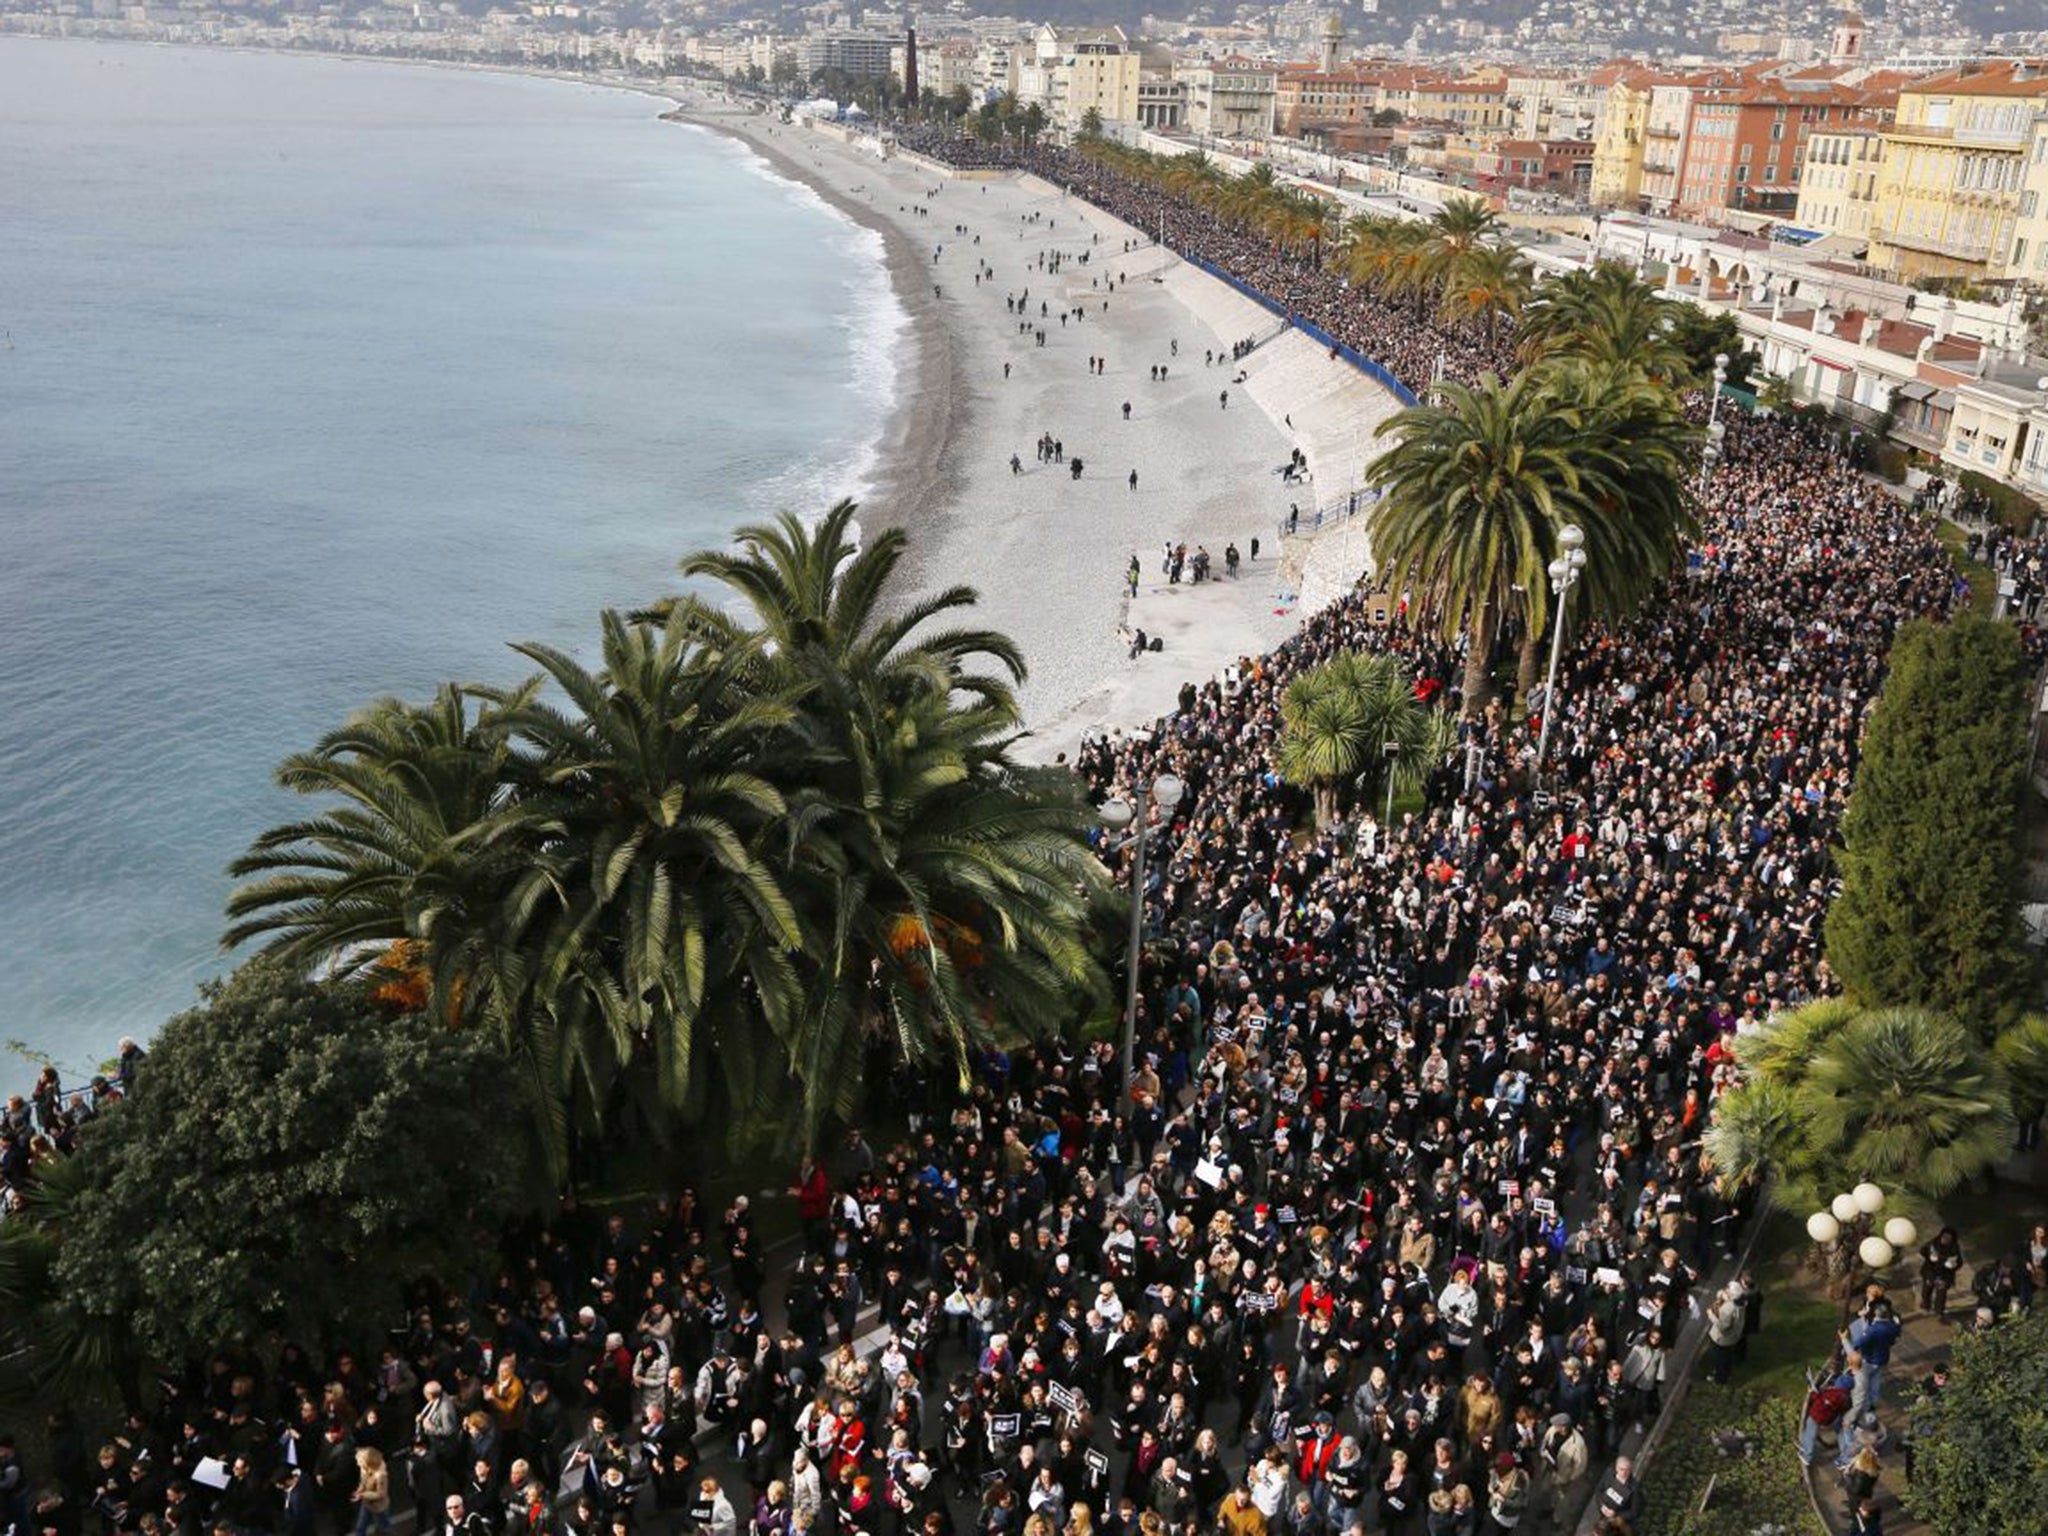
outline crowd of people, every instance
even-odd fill
[[[1448,377],[1470,379],[1487,370],[1505,375],[1513,370],[1512,333],[1502,329],[1490,345],[1480,328],[1436,325],[1426,308],[1384,304],[1348,282],[1337,270],[1280,249],[1256,231],[1235,228],[1183,199],[1132,179],[1074,149],[1048,143],[989,146],[929,127],[900,131],[902,146],[961,168],[1010,168],[1029,172],[1097,206],[1182,255],[1201,258],[1277,301],[1296,319],[1308,321],[1385,367],[1413,391],[1421,392],[1436,377],[1440,362]]]
[[[1153,816],[1148,942],[1129,1079],[1111,1041],[979,1059],[972,1092],[906,1078],[887,1096],[908,1134],[879,1152],[857,1131],[793,1180],[801,1259],[778,1262],[743,1197],[714,1217],[688,1189],[635,1220],[577,1209],[513,1244],[501,1274],[466,1294],[422,1290],[415,1315],[369,1354],[262,1359],[235,1349],[162,1382],[109,1434],[52,1413],[37,1468],[0,1437],[0,1528],[24,1536],[365,1536],[409,1501],[422,1530],[458,1536],[809,1536],[1097,1536],[1472,1536],[1569,1529],[1588,1506],[1608,1536],[1628,1536],[1642,1511],[1629,1437],[1659,1412],[1681,1331],[1698,1318],[1724,1378],[1762,1322],[1764,1297],[1735,1267],[1754,1192],[1718,1178],[1699,1142],[1744,1025],[1829,987],[1818,939],[1834,837],[1895,627],[1956,600],[1950,565],[1925,522],[1859,477],[1804,423],[1734,419],[1687,568],[1637,620],[1575,642],[1554,703],[1552,774],[1534,772],[1535,728],[1492,703],[1430,780],[1422,808],[1382,826],[1366,808],[1303,835],[1308,800],[1275,769],[1280,698],[1292,677],[1345,650],[1396,654],[1444,709],[1458,709],[1463,666],[1453,644],[1402,623],[1403,605],[1361,593],[1315,616],[1286,646],[1184,691],[1172,716],[1086,743],[1075,766],[1098,801],[1176,776],[1183,793]],[[922,144],[966,163],[1021,163],[1262,287],[1419,388],[1445,353],[1459,375],[1504,361],[1063,150],[993,150]]]

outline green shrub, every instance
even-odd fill
[[[2042,505],[2023,492],[1974,470],[1967,469],[1960,472],[1960,481],[1965,491],[1972,493],[1986,503],[1993,519],[2011,531],[2024,535],[2030,533],[2036,520],[2044,514]]]
[[[1872,450],[1870,458],[1870,470],[1892,484],[1903,484],[1907,476],[1908,462],[1906,452],[1898,445],[1888,442],[1881,442]]]
[[[2048,1528],[2048,1312],[2038,1312],[2021,1321],[1957,1338],[1949,1386],[1926,1410],[1917,1444],[1910,1506],[1936,1536],[2036,1536]]]

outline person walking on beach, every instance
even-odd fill
[[[1010,460],[1010,465],[1013,475],[1021,475],[1021,460],[1019,456],[1013,453]]]
[[[1127,422],[1130,420],[1132,407],[1130,401],[1125,401],[1122,405],[1122,411],[1123,419]]]
[[[1012,364],[1006,361],[1003,365],[1003,375],[1006,380],[1010,378],[1012,369]]]
[[[1219,398],[1220,408],[1226,411],[1230,392],[1226,389],[1220,392]]]
[[[1141,567],[1138,555],[1133,551],[1125,575],[1125,579],[1130,597],[1134,600],[1137,596],[1141,577]]]
[[[1134,467],[1130,472],[1128,479],[1130,491],[1135,492],[1138,488],[1138,472]]]

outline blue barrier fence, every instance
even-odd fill
[[[1202,258],[1186,254],[1183,259],[1213,277],[1227,284],[1258,304],[1280,317],[1392,393],[1404,406],[1413,407],[1419,403],[1414,393],[1381,365],[1334,338],[1321,328],[1299,318],[1273,298]]]

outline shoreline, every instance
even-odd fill
[[[759,158],[749,169],[803,187],[841,217],[880,236],[885,277],[908,322],[862,488],[862,517],[913,535],[904,573],[917,597],[965,583],[982,595],[975,622],[1011,634],[1033,669],[1020,694],[1026,720],[1018,756],[1047,762],[1070,756],[1086,735],[1147,730],[1175,708],[1183,682],[1200,686],[1240,659],[1272,650],[1364,572],[1362,531],[1283,541],[1285,512],[1357,485],[1370,423],[1397,408],[1392,397],[1291,329],[1277,335],[1269,312],[1091,204],[1016,171],[991,180],[959,179],[917,156],[882,158],[833,127],[750,110],[713,82],[683,76],[654,81],[525,65],[82,35],[9,32],[4,36],[186,48],[498,74],[630,93],[666,104],[658,119],[718,135]],[[973,211],[979,240],[998,235],[974,204],[1077,225],[1116,272],[1114,350],[1172,361],[1171,389],[1150,388],[1139,364],[1105,358],[1127,404],[1152,394],[1111,451],[1110,474],[1142,470],[1143,496],[1107,495],[1107,476],[1067,494],[1046,493],[1044,471],[1005,473],[1012,453],[1028,458],[1040,424],[1101,466],[1100,422],[1072,423],[1094,388],[1075,377],[1019,406],[1016,389],[990,389],[989,367],[1039,373],[1078,338],[1056,331],[1036,350],[966,312],[946,217]],[[1073,235],[1020,231],[1024,256],[1057,254],[1067,268],[1024,272],[1035,305],[1048,287],[1089,309],[1104,296],[1076,273]],[[1208,548],[1220,576],[1225,542],[1262,545],[1240,578],[1190,586],[1164,579],[1160,542]],[[1274,468],[1296,447],[1307,452],[1316,481],[1283,488]],[[1132,656],[1125,625],[1165,641],[1162,655]],[[1222,350],[1253,336],[1262,343],[1247,359],[1223,365]],[[1213,410],[1219,385],[1257,409]],[[930,266],[917,244],[927,231],[948,254]],[[1135,598],[1120,577],[1133,555],[1142,568]],[[990,285],[1018,280],[1009,253]],[[876,200],[881,192],[899,197],[897,218]],[[1217,351],[1217,368],[1199,367],[1204,347]]]
[[[871,487],[861,499],[862,522],[913,530],[942,516],[948,490],[947,457],[970,419],[959,383],[959,358],[951,329],[944,324],[923,279],[922,264],[907,232],[826,178],[816,176],[771,135],[748,132],[743,125],[761,117],[737,108],[720,111],[677,101],[660,121],[713,134],[756,156],[773,176],[805,188],[854,225],[875,232],[882,242],[884,275],[905,315],[908,367],[899,370],[894,393],[881,424]]]

